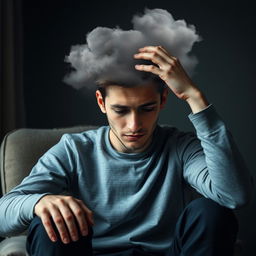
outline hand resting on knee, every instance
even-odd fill
[[[41,218],[42,222],[47,233],[49,237],[53,242],[57,241],[58,233],[57,235],[53,225],[54,223],[58,232],[63,243],[67,244],[71,241],[77,241],[79,238],[79,233],[83,236],[88,235],[89,226],[94,225],[93,218],[93,213],[82,201],[71,196],[55,195],[46,195],[39,200],[35,207],[34,211],[37,216]]]

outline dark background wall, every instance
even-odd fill
[[[23,4],[24,30],[24,77],[25,103],[27,120],[27,127],[48,128],[70,126],[81,124],[105,124],[105,119],[97,108],[93,94],[84,95],[80,92],[63,83],[62,80],[68,69],[63,59],[69,52],[71,45],[85,43],[86,34],[97,26],[114,27],[118,25],[123,29],[131,29],[130,21],[133,15],[138,12],[142,13],[145,7],[166,9],[173,14],[175,19],[184,19],[189,23],[195,25],[203,40],[195,45],[192,52],[200,59],[193,81],[202,89],[224,119],[231,130],[252,173],[256,175],[255,152],[256,135],[255,64],[255,48],[256,43],[254,9],[249,1],[230,2],[222,1],[184,1],[180,0],[172,1],[163,0],[151,1],[140,0],[135,3],[130,1],[94,1],[76,0],[58,1],[42,0],[38,1],[26,0]],[[237,212],[241,226],[239,235],[245,243],[244,255],[255,255],[256,248],[254,240],[256,236],[256,226],[254,218],[256,214],[255,199],[252,204],[244,209]],[[168,104],[167,109],[163,111],[160,122],[173,124],[184,130],[191,130],[192,128],[187,118],[190,111],[184,102],[179,101],[171,94]]]

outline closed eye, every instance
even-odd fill
[[[141,110],[146,112],[150,112],[155,110],[157,108],[155,107],[145,107],[147,108],[142,108]]]
[[[114,112],[121,115],[124,114],[128,113],[129,110],[126,108],[112,108]]]
[[[128,112],[128,110],[115,110],[114,109],[115,113],[120,114],[124,114]]]

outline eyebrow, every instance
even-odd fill
[[[153,105],[157,104],[157,101],[153,101],[151,102],[150,102],[140,105],[139,108],[144,107],[152,106]],[[117,104],[114,104],[110,106],[113,108],[129,108],[129,106]]]

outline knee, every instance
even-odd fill
[[[32,221],[31,220],[30,227],[28,228],[38,227],[42,227],[43,225],[41,219],[37,216],[35,216]]]
[[[26,245],[27,251],[28,251],[30,255],[37,255],[33,252],[38,251],[38,249],[40,244],[44,244],[43,245],[48,247],[52,243],[48,236],[40,218],[39,217],[35,217],[32,221],[29,227],[28,232],[27,240]]]
[[[44,237],[48,237],[42,222],[40,218],[36,216],[32,221],[29,227],[28,233],[28,237],[31,236],[35,236],[39,237],[37,236]]]
[[[51,241],[40,218],[36,216],[32,221],[29,227],[28,234],[28,236],[32,236],[32,237],[36,236],[41,238],[44,239],[46,238],[47,240]],[[60,240],[60,238],[57,227],[52,223],[53,228],[56,234],[57,234],[58,240]],[[89,231],[88,236],[84,237],[87,238],[91,238],[93,234],[93,231],[91,227],[89,227]]]
[[[76,255],[92,255],[92,228],[90,228],[88,236],[82,236],[77,242],[73,242],[66,244],[62,243],[59,235],[57,229],[53,223],[54,230],[58,238],[56,242],[52,242],[48,236],[43,224],[40,218],[36,217],[32,221],[30,225],[28,234],[27,239],[27,250],[30,255],[35,255],[39,256],[41,255],[45,255],[45,249],[46,247],[50,255],[72,255],[72,253]]]
[[[210,199],[201,197],[203,198],[194,199],[190,204],[189,203],[187,207],[190,212],[202,215],[205,215],[206,217],[219,218],[226,218],[230,219],[235,220],[233,219],[234,215],[232,210],[221,205]]]
[[[40,218],[39,217],[35,217],[32,221],[29,227],[28,232],[27,240],[26,245],[27,250],[30,256],[31,255],[41,255],[40,252],[41,245],[43,245],[43,247],[49,247],[50,243],[51,244],[47,234],[42,223]]]
[[[200,218],[208,227],[209,228],[221,230],[227,230],[225,231],[231,230],[236,233],[237,233],[238,229],[238,223],[236,218],[232,210],[223,206],[222,206],[210,199],[204,198],[198,198],[200,199],[193,200],[187,207],[188,211],[195,217],[193,218]]]

